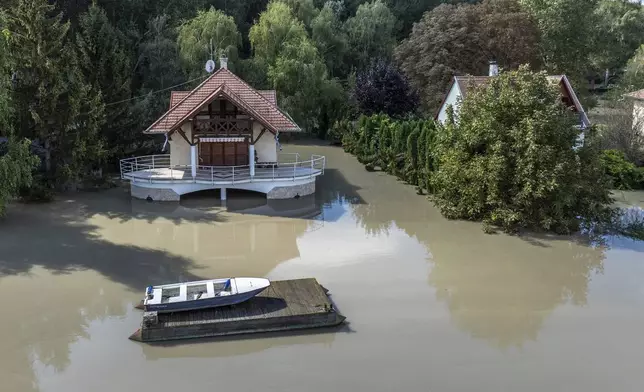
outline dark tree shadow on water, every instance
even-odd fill
[[[57,199],[61,202],[79,203],[83,209],[82,214],[88,218],[96,215],[100,215],[123,222],[135,219],[151,222],[161,218],[171,221],[176,224],[187,222],[212,223],[219,223],[227,221],[221,213],[222,209],[195,208],[181,202],[153,202],[132,198],[126,185],[99,192],[77,193],[66,195],[60,195]]]
[[[128,245],[115,244],[100,238],[96,232],[98,227],[87,223],[86,217],[95,213],[83,212],[85,204],[76,202],[58,202],[44,205],[19,206],[12,209],[0,224],[0,276],[28,273],[35,266],[40,266],[59,275],[79,270],[95,270],[110,280],[123,284],[136,291],[144,290],[147,285],[178,281],[196,280],[202,278],[188,271],[197,267],[192,261],[184,257],[157,250]]]

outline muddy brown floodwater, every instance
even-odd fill
[[[85,392],[206,390],[215,391],[486,391],[581,391],[644,391],[644,243],[621,238],[608,238],[606,246],[589,246],[580,238],[541,236],[484,235],[478,223],[445,221],[424,197],[385,173],[370,173],[338,148],[319,146],[287,146],[286,150],[327,155],[328,167],[314,197],[267,203],[262,195],[230,193],[226,209],[210,194],[196,194],[177,204],[162,205],[131,200],[122,189],[68,196],[48,205],[14,205],[0,227],[0,390],[10,392],[37,391]],[[268,276],[271,280],[314,276],[327,288],[350,324],[337,330],[219,340],[199,340],[163,345],[144,345],[126,339],[138,327],[141,313],[133,308],[148,284],[233,275]],[[644,194],[621,194],[622,202],[643,203]]]

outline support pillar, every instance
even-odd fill
[[[192,144],[190,148],[191,152],[191,173],[194,180],[196,178],[197,170],[197,146]]]
[[[221,188],[221,201],[226,201],[227,199],[227,195],[226,193],[227,189],[225,188]]]
[[[249,144],[249,158],[250,174],[251,178],[254,177],[255,173],[255,148],[254,144]]]

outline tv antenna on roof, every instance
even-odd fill
[[[205,68],[208,73],[212,73],[214,70],[216,66],[216,65],[213,59],[212,61],[213,55],[213,45],[212,40],[211,38],[210,43],[210,44],[208,48],[210,56],[210,58],[206,63]]]
[[[215,67],[216,66],[214,61],[212,60],[208,60],[206,63],[205,68],[208,73],[212,73],[214,71]]]

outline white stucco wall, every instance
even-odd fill
[[[644,135],[644,101],[640,100],[635,100],[633,108],[633,126],[639,130]]]
[[[170,158],[172,166],[186,166],[191,164],[191,157],[190,146],[178,132],[175,132],[171,137],[172,140],[169,141],[170,149]],[[192,125],[189,121],[181,127],[184,132],[186,136],[189,140],[191,139],[192,129]]]
[[[447,120],[447,107],[452,104],[454,111],[455,118],[458,113],[459,108],[457,104],[457,100],[461,95],[461,91],[456,82],[454,82],[440,111],[438,115],[438,121],[444,124]]]
[[[273,134],[267,130],[255,144],[255,148],[256,154],[258,158],[258,163],[267,162],[277,162],[277,145]],[[253,126],[253,139],[257,138],[261,131],[263,127],[260,123],[254,121]]]

